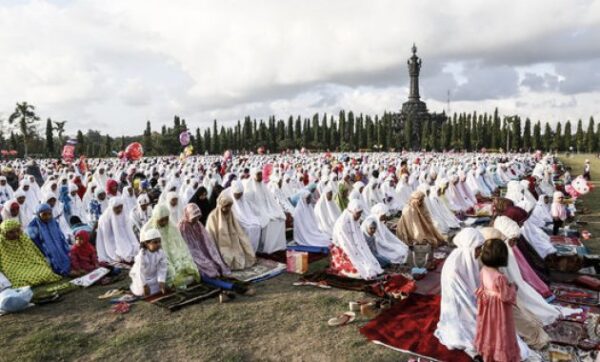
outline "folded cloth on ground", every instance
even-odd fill
[[[550,286],[557,300],[568,303],[575,304],[589,305],[596,306],[600,304],[600,299],[599,292],[592,290],[579,287],[573,285],[569,285],[556,283],[552,283]]]
[[[433,335],[439,320],[441,296],[427,296],[412,294],[409,298],[397,303],[361,328],[360,332],[369,340],[397,349],[428,358],[443,361],[464,362],[472,360],[467,354],[459,350],[449,350]]]

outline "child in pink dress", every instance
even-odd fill
[[[513,307],[516,302],[516,286],[509,283],[505,275],[500,272],[498,268],[507,266],[508,258],[508,250],[506,244],[501,239],[490,239],[484,243],[481,254],[481,260],[484,265],[480,273],[480,287],[476,290],[477,300],[477,326],[474,346],[485,362],[520,362],[520,351],[517,340],[517,333],[513,313]]]

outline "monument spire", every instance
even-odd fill
[[[412,51],[412,56],[409,58],[407,63],[408,65],[410,80],[410,85],[409,100],[416,101],[420,100],[419,89],[419,76],[421,65],[421,59],[416,55],[417,49],[416,45],[413,42]]]

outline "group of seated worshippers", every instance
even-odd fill
[[[458,247],[448,260],[461,259],[444,267],[442,295],[442,314],[437,336],[449,348],[469,349],[472,329],[455,323],[457,310],[474,310],[473,293],[478,283],[475,257],[468,250],[475,249],[481,238],[473,233],[449,240],[449,235],[463,225],[457,217],[473,209],[479,201],[495,194],[499,187],[508,186],[506,198],[494,197],[494,226],[511,249],[506,274],[519,286],[518,301],[523,321],[518,333],[529,346],[537,346],[545,337],[536,326],[551,323],[562,312],[544,301],[551,293],[547,285],[546,261],[553,258],[556,252],[548,237],[547,228],[564,221],[568,212],[553,186],[551,177],[542,177],[531,186],[518,182],[526,173],[540,165],[543,173],[552,173],[552,158],[537,160],[529,156],[502,157],[465,155],[445,158],[411,156],[400,162],[396,157],[374,156],[367,161],[358,157],[332,161],[318,158],[296,159],[290,156],[257,157],[224,162],[215,156],[189,158],[185,163],[163,159],[127,164],[105,160],[89,160],[89,172],[43,162],[42,184],[23,171],[18,189],[13,189],[0,178],[0,193],[4,200],[1,216],[0,272],[15,285],[36,285],[85,274],[100,266],[131,265],[132,293],[145,295],[202,281],[240,291],[247,290],[230,278],[232,271],[248,268],[256,264],[256,253],[272,253],[286,249],[289,244],[330,248],[331,258],[329,272],[349,278],[372,279],[382,274],[386,268],[408,262],[411,246],[425,244],[435,247],[450,241]],[[286,229],[291,229],[291,238],[286,237]],[[470,330],[456,334],[456,328]],[[447,305],[453,305],[456,310],[448,310]]]

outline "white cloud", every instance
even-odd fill
[[[504,109],[531,117],[584,118],[598,111],[595,107],[599,98],[597,65],[600,53],[600,1],[584,0],[566,2],[528,1],[490,1],[479,4],[464,0],[453,0],[442,3],[382,0],[374,3],[356,0],[308,1],[278,0],[232,1],[84,0],[76,1],[8,1],[0,4],[0,112],[6,116],[18,101],[25,100],[37,106],[41,116],[69,120],[68,130],[89,126],[113,133],[140,134],[148,118],[156,126],[171,121],[174,113],[186,118],[190,126],[207,126],[215,118],[229,122],[251,115],[258,118],[274,114],[285,119],[289,114],[336,113],[341,108],[372,114],[399,108],[406,97],[406,62],[413,40],[417,43],[423,62],[421,92],[432,110],[444,110],[447,91],[451,91],[452,109],[457,111]],[[560,77],[557,89],[551,76]]]

